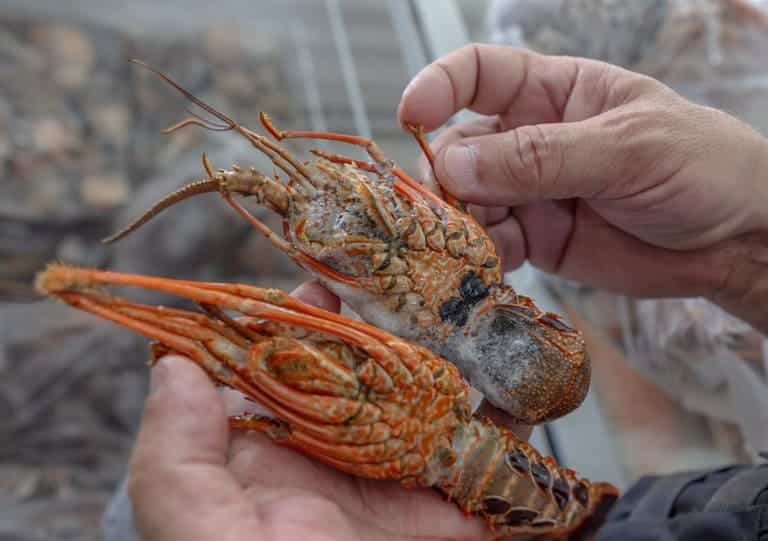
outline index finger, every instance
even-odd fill
[[[489,44],[470,44],[433,62],[416,75],[403,93],[398,112],[401,124],[420,124],[430,131],[442,126],[452,115],[466,108],[485,115],[509,114],[520,125],[583,119],[579,118],[567,119],[570,107],[576,116],[595,115],[606,102],[606,95],[610,90],[603,79],[605,73],[623,70],[598,61],[568,57],[546,56],[528,50]],[[582,92],[591,85],[597,86],[593,92]],[[571,102],[574,95],[578,102]]]

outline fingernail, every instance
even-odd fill
[[[412,78],[403,91],[400,98],[404,98],[416,85],[421,77],[423,73],[425,68],[420,71]]]
[[[477,159],[478,151],[476,146],[472,145],[452,145],[446,151],[444,162],[447,175],[454,188],[459,186],[466,187],[477,183]]]

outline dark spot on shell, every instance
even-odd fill
[[[494,268],[498,263],[498,258],[494,256],[488,256],[484,262],[482,266],[485,268]]]
[[[528,473],[530,469],[529,465],[529,461],[526,455],[522,451],[516,450],[508,453],[505,458],[507,465],[511,468],[521,473]]]
[[[581,505],[586,507],[588,503],[589,490],[587,486],[582,482],[578,482],[573,488],[573,494],[576,499]]]
[[[540,519],[542,520],[537,520],[532,522],[529,526],[542,528],[543,527],[552,527],[556,525],[556,521],[549,519]]]
[[[439,308],[439,315],[443,321],[449,321],[460,327],[461,327],[468,321],[469,311],[463,300],[456,298],[450,298],[441,304]]]
[[[503,498],[497,497],[488,497],[483,500],[483,511],[488,514],[493,515],[503,514],[507,512],[511,508],[511,504]]]
[[[462,278],[459,290],[461,295],[464,300],[473,304],[486,297],[489,293],[488,288],[479,276],[473,272],[469,272]]]
[[[510,526],[516,526],[527,525],[539,515],[539,513],[533,510],[524,508],[517,508],[509,511],[504,518],[504,524]]]
[[[531,472],[534,479],[537,484],[544,490],[548,490],[550,485],[551,479],[551,475],[549,471],[546,466],[538,462],[533,462],[531,465]]]
[[[552,493],[558,505],[561,510],[566,507],[570,493],[570,487],[567,481],[563,478],[557,475],[554,479],[552,486]]]
[[[459,289],[460,298],[453,297],[443,302],[439,309],[440,318],[444,321],[449,321],[462,328],[467,322],[471,310],[476,304],[489,295],[489,291],[487,287],[479,276],[473,272],[469,272],[462,278]]]

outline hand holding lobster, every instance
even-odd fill
[[[401,123],[422,123],[427,131],[443,125],[455,112],[466,108],[486,116],[449,127],[433,142],[435,174],[440,185],[466,202],[490,234],[507,270],[527,261],[545,271],[600,288],[639,297],[705,297],[768,333],[768,284],[764,277],[768,259],[768,141],[754,129],[726,113],[690,102],[656,80],[604,63],[579,58],[547,56],[508,47],[476,44],[459,49],[425,68],[406,89],[400,107]]]
[[[261,434],[228,433],[224,404],[205,374],[190,361],[174,357],[161,360],[152,371],[152,390],[145,409],[144,418],[131,463],[129,483],[137,524],[148,541],[225,539],[229,541],[285,539],[354,541],[361,540],[455,539],[472,540],[488,539],[489,533],[482,521],[468,519],[453,505],[445,503],[436,492],[425,490],[406,490],[394,482],[369,481],[344,474],[290,450],[276,446]],[[338,301],[315,284],[307,284],[294,293],[298,298],[329,310],[338,310]]]
[[[214,380],[265,406],[271,415],[240,415],[229,418],[230,427],[261,432],[280,445],[299,449],[314,459],[361,478],[398,481],[407,488],[434,487],[466,514],[483,517],[492,536],[513,535],[515,539],[587,539],[598,529],[618,494],[613,486],[583,479],[539,453],[513,433],[485,418],[471,415],[467,384],[451,361],[493,402],[522,422],[537,423],[563,415],[579,404],[589,385],[589,362],[580,333],[501,282],[500,264],[491,241],[457,199],[435,197],[385,158],[374,142],[353,135],[280,131],[263,115],[262,124],[275,140],[298,137],[323,138],[365,147],[373,162],[319,152],[320,160],[301,162],[277,143],[244,127],[188,93],[165,75],[159,75],[218,120],[214,123],[197,117],[182,121],[170,131],[192,125],[241,134],[288,176],[288,182],[237,167],[216,172],[204,156],[205,178],[169,195],[112,239],[122,237],[165,208],[191,195],[216,191],[277,246],[355,308],[368,323],[353,321],[293,300],[281,292],[237,284],[201,283],[53,265],[37,278],[40,291],[155,339],[153,359],[173,351],[190,357]],[[102,291],[108,285],[136,286],[179,295],[197,303],[204,313],[134,303]],[[284,237],[274,234],[231,197],[235,194],[251,197],[284,217]],[[201,453],[215,460],[216,443],[210,440]],[[431,156],[418,128],[412,128],[427,156]],[[222,489],[232,482],[218,469]],[[143,449],[168,450],[168,446],[145,445]],[[241,314],[236,320],[224,310]],[[211,425],[214,436],[223,432]]]
[[[552,457],[544,457],[512,432],[470,411],[469,388],[454,365],[430,351],[371,326],[293,299],[282,291],[239,284],[195,282],[52,264],[36,278],[38,290],[78,309],[85,310],[153,339],[152,363],[171,351],[188,356],[216,383],[234,389],[263,408],[256,412],[246,412],[229,417],[230,427],[263,433],[278,445],[293,448],[337,470],[371,480],[398,480],[405,488],[435,488],[467,514],[482,517],[495,537],[513,535],[515,540],[550,539],[588,539],[602,523],[618,495],[614,486],[579,478],[574,471],[560,468]],[[194,302],[203,312],[138,303],[108,293],[105,286],[126,286],[173,294]],[[212,457],[226,446],[203,445],[202,456]],[[214,429],[221,439],[222,429]]]
[[[442,202],[385,159],[373,142],[348,135],[277,131],[264,116],[263,124],[274,138],[319,137],[365,146],[374,162],[323,154],[317,162],[299,162],[273,142],[232,121],[168,81],[219,120],[218,124],[192,119],[180,124],[241,133],[288,175],[288,184],[239,167],[215,173],[205,158],[206,179],[167,197],[126,231],[189,195],[217,190],[277,246],[339,293],[376,327],[292,301],[280,292],[233,284],[201,283],[56,266],[41,274],[37,285],[43,292],[156,339],[155,359],[170,351],[187,354],[214,380],[266,405],[276,416],[235,416],[230,426],[254,430],[358,478],[352,478],[266,444],[262,436],[235,436],[228,456],[223,407],[194,366],[176,363],[172,389],[161,384],[152,395],[135,459],[131,485],[145,531],[153,538],[240,538],[262,532],[272,537],[405,539],[411,536],[470,539],[506,535],[519,539],[591,539],[617,496],[615,487],[582,479],[541,456],[515,434],[469,412],[468,387],[449,359],[519,420],[538,422],[565,414],[579,404],[589,380],[589,367],[580,334],[501,283],[501,270],[492,242],[453,196]],[[446,133],[442,143],[475,134],[468,162],[449,171],[448,189],[471,202],[493,204],[482,184],[510,176],[489,174],[509,142],[528,142],[519,164],[525,174],[526,158],[534,157],[532,192],[498,185],[510,204],[529,204],[533,198],[580,198],[572,206],[548,203],[523,206],[515,218],[530,232],[562,233],[562,210],[573,210],[566,238],[538,238],[532,260],[569,273],[621,281],[622,273],[612,273],[617,253],[634,263],[663,266],[646,284],[655,293],[689,294],[717,284],[723,305],[743,292],[745,279],[765,266],[760,235],[766,232],[763,185],[755,186],[756,204],[743,204],[744,216],[732,212],[743,192],[714,196],[685,177],[703,163],[692,158],[654,187],[624,196],[588,189],[593,158],[612,174],[610,156],[582,151],[606,140],[600,129],[644,117],[642,95],[670,106],[677,98],[654,83],[591,62],[539,58],[539,65],[577,66],[560,115],[536,120],[542,109],[514,106],[500,113],[485,92],[455,86],[453,107],[469,105],[501,116]],[[647,226],[647,198],[689,189],[713,211],[688,216],[691,237],[659,239],[659,231]],[[425,77],[441,77],[458,65],[462,74],[481,72],[475,61],[490,62],[499,49],[466,49],[443,61],[443,71],[428,68],[403,99],[402,117],[433,127],[443,121],[440,94],[429,98],[437,108],[417,108]],[[134,285],[177,294],[196,302],[208,314],[141,305],[108,295],[99,285]],[[764,141],[730,119],[719,118],[742,143],[748,171],[765,172]],[[252,196],[284,217],[284,239],[271,232],[231,198],[232,194]],[[602,102],[609,111],[589,121],[590,95],[578,96],[586,82],[616,84],[626,95]],[[532,128],[542,138],[493,138],[514,113],[516,123],[564,121],[572,123]],[[490,531],[422,491],[402,492],[399,487],[366,480],[391,478],[410,488],[434,487],[466,513],[483,517]],[[677,227],[679,197],[662,197],[657,211]],[[584,227],[609,258],[591,249],[578,266],[578,255],[584,256]],[[677,281],[666,273],[672,260],[688,264]],[[445,181],[449,151],[438,155],[437,175]],[[618,223],[616,208],[645,225]],[[523,95],[533,83],[523,76],[516,93]],[[593,176],[609,191],[617,187],[599,173]],[[504,51],[509,64],[529,53]],[[562,165],[552,178],[545,173],[553,163]],[[493,78],[506,71],[501,69],[482,69]],[[711,119],[712,112],[682,108]],[[537,230],[543,216],[555,221]],[[169,497],[168,486],[180,491],[179,498]],[[224,309],[244,314],[235,321]],[[751,288],[766,293],[763,281]],[[540,86],[558,85],[545,77]]]

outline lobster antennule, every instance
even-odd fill
[[[158,69],[138,59],[130,59],[129,62],[139,65],[152,72],[174,88],[190,101],[216,118],[231,128],[229,129],[235,129],[239,125],[231,118],[217,110],[198,98],[164,73]]]
[[[262,136],[243,126],[227,115],[197,97],[163,72],[139,60],[132,59],[131,62],[148,69],[174,88],[190,101],[213,116],[222,123],[217,123],[206,120],[193,112],[189,112],[193,117],[187,118],[164,130],[164,133],[171,133],[187,126],[196,125],[212,131],[236,131],[270,159],[273,163],[299,184],[310,194],[314,194],[316,189],[311,175],[305,166],[284,149]]]

